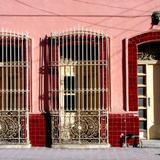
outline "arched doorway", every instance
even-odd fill
[[[159,119],[160,105],[159,99],[160,95],[160,87],[159,83],[160,77],[160,42],[160,32],[156,30],[154,30],[136,36],[129,39],[128,42],[128,62],[129,94],[129,104],[132,104],[131,98],[132,96],[136,99],[137,96],[137,101],[139,113],[140,131],[140,137],[142,138],[153,139],[159,139],[160,137],[160,117]],[[133,89],[136,87],[134,84],[137,84],[137,90]],[[137,83],[134,81],[136,81],[134,77],[137,77]],[[137,68],[137,72],[135,69],[133,68]]]

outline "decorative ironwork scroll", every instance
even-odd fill
[[[160,53],[156,52],[138,52],[138,60],[160,60]]]
[[[98,144],[99,132],[99,119],[98,114],[96,114],[93,112],[81,112],[81,114],[80,115],[75,117],[75,121],[73,125],[71,127],[71,132],[70,130],[71,138],[73,139],[77,139],[77,141],[80,137],[81,143],[95,143],[97,142]]]
[[[138,60],[160,60],[160,42],[152,42],[148,43],[142,44],[138,46]]]
[[[27,120],[26,116],[27,117],[25,112],[11,111],[1,111],[0,114],[0,144],[23,144],[27,143],[27,133],[26,126]]]
[[[107,121],[107,114],[100,114],[99,112],[89,111],[81,111],[79,115],[78,112],[71,115],[66,115],[62,117],[61,116],[52,114],[52,144],[97,144],[106,143],[107,141],[107,125],[106,127]],[[60,119],[62,120],[60,123]]]

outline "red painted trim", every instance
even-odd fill
[[[151,32],[144,33],[131,38],[128,41],[128,79],[129,85],[128,83],[129,91],[129,110],[132,111],[136,111],[138,110],[137,93],[137,45],[147,42],[156,40],[160,40],[160,32],[158,31],[149,31]]]

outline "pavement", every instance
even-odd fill
[[[32,148],[30,149],[0,149],[0,160],[160,160],[160,149],[150,148],[118,148],[100,149],[78,149],[80,150],[72,149],[61,149],[41,148]]]
[[[131,148],[133,147],[125,148],[116,148],[114,147],[106,149],[57,149],[49,148],[37,147],[33,147],[29,149],[0,149],[0,160],[160,160],[160,147],[157,147],[160,145],[160,141],[153,141],[147,142],[149,141],[143,141],[144,148]]]
[[[160,148],[160,140],[142,140],[143,146],[143,148]]]

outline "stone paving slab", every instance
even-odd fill
[[[0,149],[0,160],[160,160],[160,148],[117,148],[99,149],[78,149],[80,150],[74,149],[62,149],[44,148],[32,148],[28,149]]]
[[[143,144],[143,147],[146,148],[160,148],[160,140],[142,140]]]

